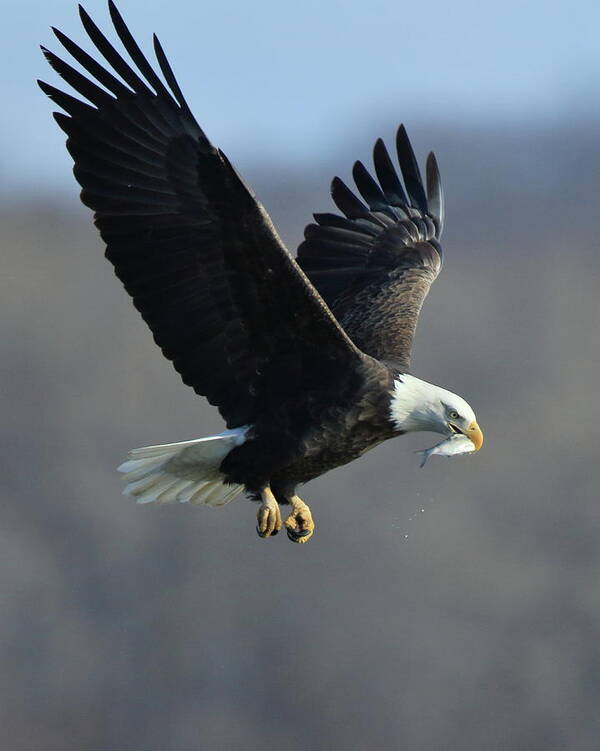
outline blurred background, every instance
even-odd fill
[[[598,238],[600,229],[598,4],[588,3],[432,1],[424,5],[375,0],[367,5],[346,1],[264,2],[121,0],[120,9],[145,50],[157,30],[197,119],[253,186],[293,250],[312,212],[332,210],[327,188],[334,173],[348,179],[353,159],[370,160],[371,145],[381,135],[391,144],[396,126],[405,121],[420,159],[435,149],[447,193],[446,266],[423,310],[413,360],[414,373],[462,394],[473,404],[487,439],[481,454],[449,460],[433,457],[422,471],[413,450],[437,443],[437,436],[422,434],[396,440],[310,484],[303,493],[316,515],[317,533],[306,547],[255,536],[255,506],[241,499],[222,509],[136,506],[123,496],[115,468],[131,447],[198,437],[221,429],[221,418],[185,387],[159,352],[107,264],[88,210],[81,206],[62,135],[49,115],[54,107],[33,85],[38,76],[56,84],[36,45],[59,49],[48,28],[52,24],[83,42],[74,2],[25,0],[4,13],[0,174],[2,264],[0,270],[2,405],[1,645],[0,714],[4,747],[13,751],[63,750],[324,749],[597,750],[600,733],[600,552],[598,402],[600,327]],[[95,0],[85,5],[102,28],[110,29],[105,4]]]

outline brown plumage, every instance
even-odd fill
[[[404,127],[400,126],[397,135],[397,150],[408,198],[398,178],[383,141],[377,140],[374,150],[374,166],[382,187],[374,180],[361,162],[355,162],[353,173],[358,189],[367,205],[363,204],[338,177],[332,182],[332,198],[345,217],[329,214],[315,214],[316,224],[307,225],[305,239],[298,249],[298,261],[328,304],[346,332],[360,349],[376,358],[387,360],[400,369],[408,369],[413,339],[421,306],[441,267],[442,255],[439,241],[443,224],[443,201],[439,173],[434,155],[430,154],[427,161],[428,197],[424,192],[418,166]]]
[[[407,390],[402,388],[420,307],[441,266],[440,234],[443,222],[443,198],[435,157],[428,156],[426,192],[404,127],[398,130],[397,151],[404,187],[381,140],[376,143],[374,154],[376,181],[358,161],[352,173],[365,204],[337,178],[332,182],[332,197],[344,216],[318,213],[306,232],[295,261],[287,251],[264,210],[221,151],[212,145],[191,113],[158,40],[153,42],[163,81],[144,56],[111,0],[108,6],[115,30],[137,71],[116,50],[81,7],[79,16],[93,44],[109,65],[108,70],[58,30],[54,31],[63,48],[89,73],[89,79],[43,47],[48,63],[87,103],[40,81],[41,88],[65,113],[54,113],[66,136],[83,202],[94,211],[95,222],[106,245],[106,255],[162,350],[186,383],[218,407],[229,429],[219,436],[135,450],[121,469],[127,474],[128,492],[142,502],[187,501],[217,505],[231,500],[241,488],[262,499],[258,533],[269,537],[282,525],[277,501],[293,505],[287,532],[294,541],[305,541],[312,533],[310,511],[296,495],[296,485],[353,459],[381,441],[405,431],[396,401],[405,409]]]

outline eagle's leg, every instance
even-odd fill
[[[292,512],[285,522],[286,531],[289,539],[294,542],[299,543],[305,543],[312,537],[315,527],[310,509],[298,496],[294,495],[288,500],[292,507]]]
[[[269,486],[267,484],[260,493],[262,502],[257,513],[257,533],[262,538],[275,536],[282,527],[282,519],[279,506]]]

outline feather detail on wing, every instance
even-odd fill
[[[164,83],[140,50],[112,1],[108,3],[115,30],[138,73],[117,51],[82,8],[79,15],[90,40],[108,64],[108,70],[57,29],[58,41],[89,75],[89,79],[48,50],[43,51],[53,68],[87,103],[40,81],[41,89],[68,114],[55,113],[55,119],[68,136],[67,146],[74,160],[74,174],[82,187],[81,200],[95,211],[95,223],[107,245],[106,254],[167,358],[171,360],[184,381],[219,407],[229,427],[253,424],[276,389],[281,400],[290,399],[302,410],[302,383],[317,383],[325,392],[336,391],[340,372],[357,372],[362,357],[339,325],[324,302],[283,245],[267,215],[221,151],[213,147],[193,117],[157,38],[153,43]],[[326,377],[317,375],[325,359],[329,364]]]
[[[358,347],[371,356],[391,362],[400,369],[408,369],[413,339],[421,306],[441,267],[442,253],[439,241],[444,221],[443,196],[438,168],[434,155],[430,153],[427,162],[427,192],[424,187],[417,162],[404,126],[400,126],[395,143],[404,186],[397,173],[383,141],[379,138],[374,147],[376,181],[361,162],[354,163],[353,176],[362,201],[338,178],[334,178],[331,189],[333,200],[344,216],[327,213],[313,215],[317,223],[306,226],[304,242],[298,248],[298,262],[326,301],[347,333]]]

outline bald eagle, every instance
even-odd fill
[[[87,73],[87,77],[42,46],[49,64],[86,102],[41,81],[40,87],[63,111],[53,115],[65,133],[83,203],[93,209],[96,225],[106,245],[106,255],[160,347],[185,382],[219,409],[227,428],[220,435],[133,450],[121,468],[127,483],[125,493],[142,502],[223,505],[243,491],[258,502],[258,535],[273,537],[284,525],[292,542],[307,542],[315,529],[309,506],[297,494],[297,486],[356,458],[383,441],[411,431],[432,431],[467,442],[470,450],[478,450],[484,440],[472,409],[461,397],[409,374],[411,347],[420,309],[442,263],[443,198],[437,162],[432,152],[427,159],[426,189],[404,126],[397,131],[396,148],[402,181],[382,140],[374,146],[375,179],[360,161],[352,171],[361,199],[336,177],[330,191],[340,213],[316,213],[294,260],[281,241],[267,213],[222,152],[210,142],[189,109],[157,37],[153,46],[163,79],[146,59],[111,0],[108,8],[117,34],[135,68],[118,52],[81,7],[79,15],[90,40],[109,66],[104,66],[55,28],[58,41]],[[290,515],[283,524],[279,505],[291,505]]]

